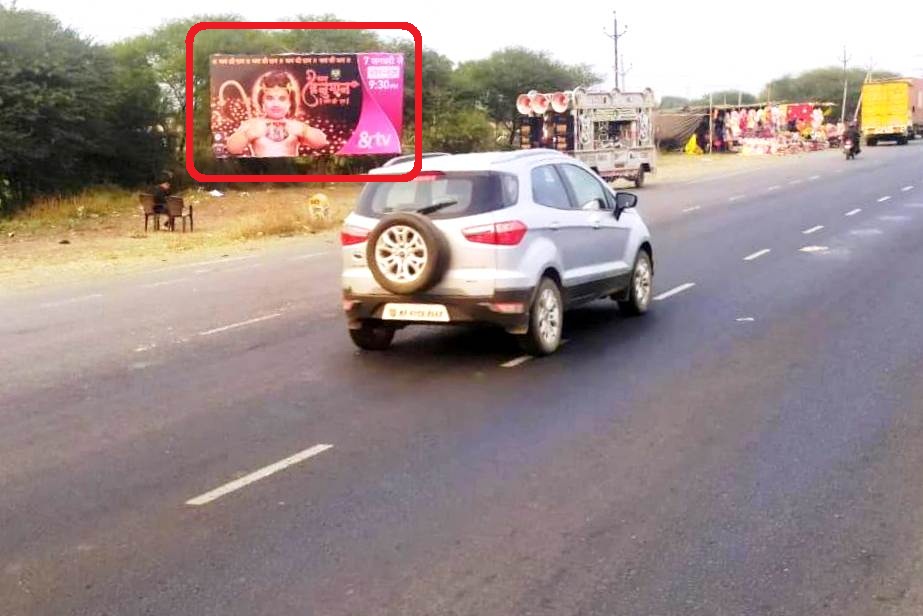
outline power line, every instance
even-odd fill
[[[629,65],[626,69],[626,64],[624,54],[620,57],[620,61],[621,71],[620,69],[621,84],[622,88],[627,90],[626,74],[630,73],[634,65]]]

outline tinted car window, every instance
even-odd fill
[[[377,218],[393,212],[413,211],[441,204],[447,204],[442,208],[429,214],[433,218],[450,218],[474,215],[493,211],[514,205],[518,200],[518,179],[511,174],[495,172],[464,172],[424,173],[414,180],[407,182],[375,182],[367,184],[360,195],[356,210],[358,214]]]
[[[600,208],[607,208],[609,203],[607,196],[607,190],[599,180],[590,173],[578,166],[565,164],[558,166],[569,183],[575,195],[577,207],[582,207],[594,199],[599,200]]]
[[[559,174],[551,164],[534,168],[531,173],[532,191],[533,201],[538,204],[561,209],[569,209],[571,205],[566,189]]]

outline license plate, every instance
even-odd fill
[[[428,322],[449,322],[450,320],[446,306],[435,304],[409,304],[389,303],[385,305],[382,315],[383,320],[421,321]]]

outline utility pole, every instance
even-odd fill
[[[870,58],[870,61],[866,75],[863,84],[871,81],[872,77],[874,64],[874,60]],[[856,109],[853,118],[853,122],[857,122],[862,103],[862,92],[860,89],[860,94]]]
[[[627,33],[627,25],[622,32],[619,32],[617,19],[615,11],[613,11],[613,34],[610,34],[604,30],[604,34],[613,40],[614,44],[614,85],[615,89],[619,89],[619,60],[618,43],[619,39]]]
[[[841,112],[841,123],[845,123],[845,116],[847,95],[848,83],[848,77],[847,68],[849,60],[845,46],[844,45],[843,54],[843,62],[844,84]]]

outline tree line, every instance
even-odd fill
[[[40,195],[68,193],[104,183],[136,188],[152,182],[169,172],[181,183],[185,181],[186,50],[184,37],[194,24],[205,21],[242,21],[236,15],[204,15],[166,21],[146,34],[102,45],[59,23],[52,15],[0,4],[0,215],[9,214]],[[545,52],[516,47],[501,48],[482,59],[457,63],[430,48],[422,50],[423,150],[461,152],[512,147],[515,131],[515,97],[531,89],[547,92],[600,83],[601,77],[586,64],[568,65]],[[400,52],[405,56],[404,146],[409,150],[414,146],[414,46],[411,40],[383,37],[375,32],[351,30],[207,30],[196,36],[194,56],[194,114],[196,166],[202,171],[232,173],[359,173],[380,161],[364,158],[214,160],[210,153],[208,61],[212,53],[247,54],[378,51]],[[797,77],[785,77],[770,83],[774,98],[831,97],[835,84],[833,69],[823,69]],[[300,15],[293,21],[338,21],[334,15]],[[688,104],[692,102],[665,96],[664,102]]]

